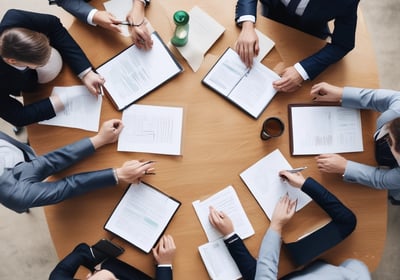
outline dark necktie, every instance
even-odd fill
[[[289,14],[294,15],[295,15],[295,12],[301,0],[291,0],[288,5],[287,8]]]
[[[392,168],[399,166],[391,151],[386,139],[389,135],[386,135],[377,140],[375,140],[375,158],[379,166],[386,166]]]

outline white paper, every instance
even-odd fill
[[[255,29],[255,31],[258,37],[259,41],[259,53],[255,58],[255,60],[259,61],[259,62],[271,51],[275,44],[270,38],[257,29]]]
[[[273,81],[279,80],[280,76],[256,60],[251,69],[246,68],[245,64],[241,60],[238,54],[233,49],[229,48],[227,50],[206,76],[203,80],[203,82],[219,93],[232,101],[255,118],[259,116],[275,95],[277,91],[272,86]]]
[[[219,231],[212,226],[208,219],[209,213],[209,207],[213,206],[216,210],[221,211],[228,215],[232,221],[236,233],[243,239],[244,239],[254,234],[254,230],[240,202],[236,192],[232,186],[228,186],[222,190],[206,199],[202,201],[198,200],[192,203],[196,213],[205,232],[209,241],[214,241],[224,236]]]
[[[149,186],[142,182],[138,184],[132,184],[127,191],[106,223],[105,228],[110,231],[126,240],[144,251],[149,252],[155,244],[158,239],[161,235],[179,206],[178,202],[172,199],[165,194]]]
[[[345,108],[338,106],[293,106],[291,109],[292,135],[293,145],[293,155],[308,155],[328,153],[362,152],[363,148],[361,123],[360,112],[358,109]]]
[[[147,105],[142,105],[134,104],[123,111],[122,120],[124,127],[119,137],[118,144],[118,151],[124,151],[176,155],[181,155],[181,150],[182,126],[183,122],[183,108],[177,107],[171,107]]]
[[[242,276],[235,262],[222,239],[218,239],[218,240],[204,244],[198,247],[201,257],[205,265],[209,275],[211,279],[216,280],[235,280],[241,278]]]
[[[279,176],[279,171],[284,170],[293,169],[279,150],[278,148],[271,153],[264,157],[260,160],[241,173],[240,176],[247,186],[269,219],[271,219],[275,207],[280,198],[287,193],[292,200],[297,199],[297,204],[296,211],[298,211],[311,201],[310,197],[298,188],[293,187]]]
[[[85,86],[72,86],[68,87],[54,87],[51,95],[58,95],[64,106],[64,110],[57,112],[55,117],[51,119],[39,122],[39,124],[75,128],[97,132],[99,128],[100,115],[101,111],[102,99],[102,95],[96,96],[92,95]]]
[[[181,47],[177,47],[178,50],[186,60],[194,72],[198,70],[203,60],[204,56],[208,50],[224,32],[225,28],[214,19],[205,12],[195,5],[189,13],[189,30],[188,41],[186,45]]]
[[[95,70],[106,79],[104,85],[116,104],[119,110],[123,109],[127,106],[159,86],[183,70],[181,68],[174,59],[163,44],[160,38],[152,32],[153,46],[151,50],[141,50],[133,45]]]

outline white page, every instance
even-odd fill
[[[181,155],[181,146],[183,115],[183,108],[177,107],[171,107],[147,105],[142,105],[134,104],[123,111],[122,120],[124,127],[119,137],[118,144],[118,151],[124,151],[139,152],[174,155]]]
[[[150,251],[162,233],[179,206],[179,203],[161,192],[151,187],[142,182],[138,184],[131,184],[129,188],[117,206],[110,218],[106,223],[105,228],[136,246],[146,252]]]
[[[216,210],[221,211],[228,215],[231,219],[236,233],[243,239],[244,239],[254,234],[254,230],[240,202],[236,192],[232,186],[228,186],[222,190],[206,199],[202,201],[197,200],[192,203],[196,213],[205,232],[209,241],[214,241],[224,236],[210,224],[208,219],[209,213],[209,207],[213,206]]]
[[[191,9],[189,13],[189,30],[188,41],[186,45],[181,47],[177,47],[178,50],[186,60],[194,72],[198,70],[203,60],[204,56],[208,50],[224,32],[226,29],[213,18],[201,9],[196,6]]]
[[[205,265],[209,275],[211,279],[216,280],[235,280],[241,278],[242,276],[235,262],[222,239],[218,239],[218,240],[204,244],[198,247],[201,257]]]
[[[54,87],[51,95],[58,95],[64,106],[64,110],[57,112],[55,117],[51,119],[39,122],[39,124],[75,128],[97,132],[99,128],[100,115],[101,111],[102,99],[102,95],[96,96],[92,95],[85,86],[72,86],[68,87]]]
[[[259,61],[259,62],[271,51],[275,44],[270,38],[257,29],[255,29],[255,31],[258,37],[259,41],[259,53],[255,58],[255,60]]]
[[[283,170],[292,169],[290,165],[279,150],[278,148],[271,153],[261,159],[240,174],[240,176],[247,186],[267,216],[270,220],[276,204],[282,196],[287,193],[292,200],[298,199],[297,204],[296,211],[298,211],[311,201],[310,197],[298,188],[293,187],[279,176],[279,171]]]
[[[163,44],[160,38],[152,32],[153,46],[151,50],[141,50],[133,45],[98,68],[97,72],[105,78],[105,83],[104,85],[117,105],[118,109],[122,109],[146,94],[177,74],[181,72],[181,68],[175,61]]]
[[[105,10],[109,12],[115,16],[117,20],[126,20],[126,17],[132,7],[132,0],[111,0],[103,3]],[[120,25],[121,29],[121,34],[126,37],[130,37],[130,33],[127,25]]]
[[[313,154],[330,153],[359,152],[363,151],[362,134],[360,112],[358,109],[345,108],[338,106],[308,106],[304,107],[300,106],[295,106],[291,108],[291,114],[293,145],[293,155],[305,154],[309,155]]]

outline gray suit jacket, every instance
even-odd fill
[[[379,89],[366,89],[345,87],[343,92],[342,103],[343,107],[374,110],[382,113],[377,120],[377,131],[381,129],[385,124],[400,116],[400,92],[391,90]],[[391,169],[375,167],[351,161],[348,161],[344,175],[344,180],[369,186],[378,189],[387,189],[391,190],[395,189],[400,190],[400,167]]]
[[[87,22],[87,17],[90,12],[90,11],[94,9],[94,7],[87,3],[83,0],[56,0],[57,5],[61,7],[76,17],[80,20],[84,22]]]
[[[109,186],[116,184],[112,168],[99,171],[81,173],[68,176],[57,181],[43,181],[48,177],[69,167],[73,164],[94,153],[95,150],[90,140],[87,138],[66,146],[42,156],[36,156],[33,150],[29,146],[15,140],[4,133],[0,132],[0,139],[3,139],[14,145],[23,151],[25,155],[26,161],[18,164],[13,168],[6,168],[0,176],[0,203],[9,208],[17,212],[21,213],[32,207],[54,204],[71,197],[85,193],[89,191]]]

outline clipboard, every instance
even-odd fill
[[[162,40],[157,32],[153,32],[151,36],[153,40],[153,46],[151,50],[143,50],[139,49],[134,45],[129,46],[96,68],[96,72],[105,78],[104,88],[106,89],[105,93],[109,98],[116,109],[121,111],[161,86],[176,76],[183,71],[182,67]]]
[[[105,230],[112,233],[128,242],[148,254],[156,244],[165,231],[175,214],[181,205],[181,202],[161,191],[153,186],[142,181],[137,184],[132,184],[128,186],[120,200],[115,207],[104,225]]]

